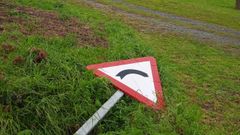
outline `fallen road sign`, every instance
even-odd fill
[[[89,70],[93,70],[96,75],[100,77],[105,77],[109,79],[115,87],[122,91],[128,95],[141,102],[156,109],[160,109],[164,105],[163,98],[161,83],[159,76],[157,65],[155,58],[151,57],[142,57],[144,58],[140,58],[125,60],[117,61],[91,65],[87,66],[88,71]]]
[[[98,109],[81,127],[81,128],[76,131],[75,135],[87,135],[96,125],[107,113],[121,98],[125,93],[137,100],[145,104],[154,108],[154,109],[158,109],[162,108],[164,104],[161,83],[158,72],[157,65],[155,58],[151,57],[145,57],[141,58],[117,61],[91,65],[87,66],[87,70],[93,70],[96,75],[100,77],[105,77],[109,79],[115,87],[117,87],[119,90],[115,92],[115,94]]]

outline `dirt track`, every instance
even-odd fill
[[[94,0],[84,0],[87,4],[91,6],[106,12],[111,12],[121,16],[126,17],[134,24],[137,24],[141,30],[147,32],[151,31],[155,32],[166,33],[171,32],[169,33],[174,33],[186,36],[189,36],[200,41],[208,42],[212,42],[216,44],[225,45],[235,45],[239,46],[240,44],[240,31],[232,29],[222,26],[191,19],[178,16],[158,11],[156,11],[140,6],[139,6],[125,2],[121,0],[114,0],[114,2],[123,4],[125,6],[131,9],[138,11],[143,11],[148,14],[151,16],[147,16],[128,12],[121,9],[100,3],[99,3]],[[152,16],[150,15],[156,16],[158,17],[150,17]]]

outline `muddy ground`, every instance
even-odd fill
[[[37,9],[12,5],[7,4],[3,2],[0,2],[0,32],[2,32],[7,31],[4,26],[10,24],[16,24],[21,32],[25,35],[41,35],[45,37],[50,37],[57,36],[64,37],[68,35],[73,35],[76,37],[79,44],[80,45],[100,46],[107,47],[108,43],[106,39],[95,34],[95,33],[90,27],[85,24],[81,23],[80,21],[75,18],[64,18],[57,14],[57,13],[49,11],[45,11]]]

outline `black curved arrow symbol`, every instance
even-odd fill
[[[140,75],[144,77],[148,77],[148,74],[144,72],[138,70],[132,69],[128,69],[124,70],[118,73],[116,76],[119,76],[122,80],[126,75],[131,74],[136,74]]]

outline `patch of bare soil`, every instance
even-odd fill
[[[8,58],[8,54],[9,54],[17,49],[15,48],[17,47],[7,44],[2,44],[0,47],[0,60],[3,60],[1,61],[6,62]]]
[[[16,23],[20,28],[20,30],[23,34],[28,35],[36,34],[43,35],[46,37],[57,36],[63,37],[69,35],[67,34],[72,34],[76,35],[76,37],[80,45],[84,45],[99,46],[107,47],[108,43],[106,39],[103,38],[96,35],[92,29],[88,26],[79,22],[76,18],[61,19],[59,15],[57,13],[53,12],[40,10],[31,8],[23,7],[12,6],[0,2],[0,33],[5,30],[4,29],[3,24],[6,23]]]
[[[29,53],[34,55],[34,59],[33,62],[35,63],[39,63],[44,60],[46,60],[48,55],[46,51],[42,49],[37,48],[33,48],[29,51],[31,52]]]
[[[13,61],[13,64],[16,65],[23,64],[25,60],[23,56],[16,56]]]
[[[16,48],[17,47],[7,44],[3,44],[1,47],[3,51],[7,54],[14,51]]]

